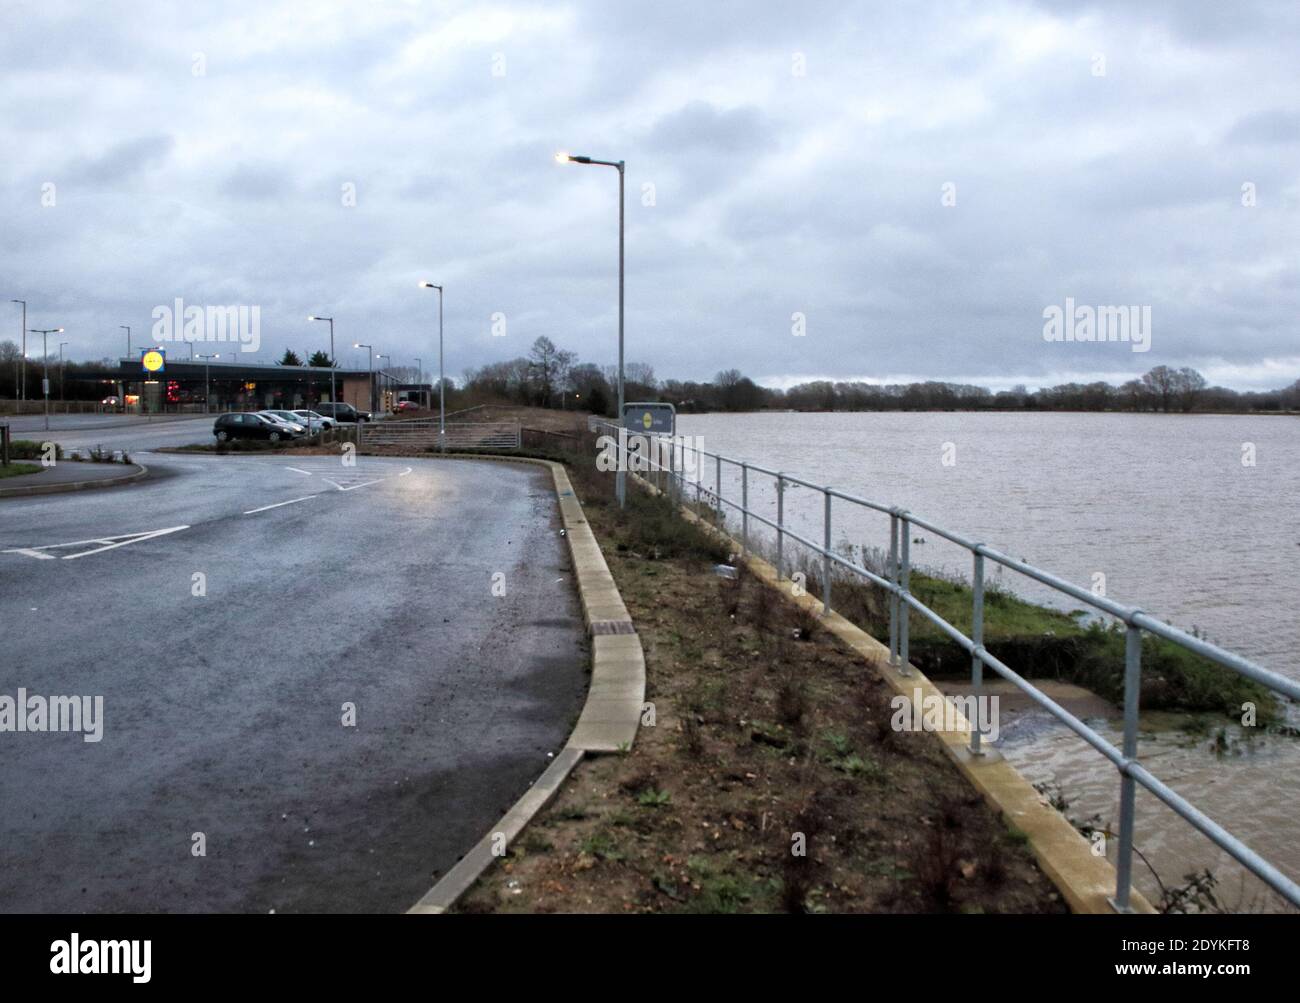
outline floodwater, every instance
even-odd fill
[[[1280,673],[1300,680],[1300,504],[1300,418],[1275,416],[1183,416],[1083,413],[889,413],[681,415],[678,433],[699,438],[700,447],[909,511],[1079,584],[1207,638]],[[1150,770],[1291,877],[1300,881],[1300,739],[1239,727],[1223,718],[1198,731],[1184,716],[1146,715],[1139,755]],[[1070,803],[1069,815],[1118,827],[1119,783],[1114,767],[1074,735],[1037,710],[1004,713],[1000,749],[1031,781],[1053,783]],[[1215,895],[1230,910],[1278,909],[1276,896],[1177,816],[1139,788],[1136,844],[1167,887],[1182,886],[1186,874],[1209,867],[1219,882]],[[835,500],[832,515],[832,545],[881,552],[888,548],[888,517]],[[913,531],[913,564],[969,578],[971,555],[923,530]],[[786,521],[808,539],[823,539],[824,496],[805,487],[786,490]],[[1082,605],[1030,580],[989,565],[991,579],[1028,599],[1070,610]],[[774,519],[777,499],[771,477],[749,474],[750,507]],[[1135,882],[1158,900],[1160,887],[1141,860],[1134,860]],[[726,498],[741,498],[740,471],[724,465],[722,481]],[[1119,745],[1119,723],[1108,716],[1088,720]],[[710,459],[690,474],[711,488],[717,468]],[[1289,707],[1290,723],[1300,723],[1296,707]]]

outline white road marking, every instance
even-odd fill
[[[126,538],[112,537],[108,539],[117,541],[95,549],[65,556],[61,559],[75,559],[109,550],[187,529],[189,525],[179,526],[138,534],[128,534]]]
[[[248,515],[253,514],[304,501],[318,496],[314,494],[272,504],[246,511],[242,514]]]
[[[73,559],[140,542],[190,528],[187,524],[174,527],[152,531],[76,541],[31,548],[12,548],[0,552],[16,554],[37,559],[54,559],[55,555],[44,553],[47,551],[94,544],[100,545],[93,549],[74,554],[62,555],[62,559]]]
[[[398,475],[400,477],[404,477],[412,472],[412,468],[408,467],[401,471]]]
[[[309,476],[312,476],[312,472],[298,468],[290,466],[286,466],[285,469],[291,471]]]
[[[362,487],[379,483],[385,478],[381,478],[373,480],[349,485],[345,487],[332,480],[324,479],[326,483],[331,485],[340,491],[350,491]]]

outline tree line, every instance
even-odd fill
[[[1045,410],[1189,413],[1196,411],[1231,412],[1300,410],[1300,379],[1280,390],[1243,392],[1208,384],[1204,376],[1192,368],[1159,366],[1118,386],[1104,382],[1062,384],[1030,391],[1023,385],[997,392],[979,386],[933,381],[904,384],[871,384],[860,381],[812,381],[785,389],[762,387],[736,369],[721,370],[712,381],[657,380],[652,366],[634,361],[625,365],[625,399],[629,401],[668,401],[685,412],[774,410],[827,411],[903,410]],[[575,353],[558,348],[548,337],[539,337],[525,356],[466,371],[462,391],[472,400],[499,400],[540,407],[566,407],[613,415],[617,397],[617,369],[579,362]]]
[[[1023,385],[997,392],[979,386],[936,381],[901,384],[872,384],[860,381],[812,381],[784,389],[760,386],[736,369],[721,370],[711,381],[659,380],[650,364],[630,362],[625,365],[626,401],[668,401],[684,412],[773,410],[828,411],[906,410],[1040,410],[1190,413],[1196,412],[1300,411],[1300,379],[1278,390],[1243,392],[1209,384],[1195,369],[1158,366],[1118,386],[1104,382],[1062,384],[1030,391]],[[559,348],[546,336],[536,338],[527,355],[468,370],[455,394],[457,405],[496,401],[614,415],[617,399],[617,368],[580,362],[576,354]],[[65,362],[63,374],[68,399],[88,399],[113,390],[107,380],[102,387],[86,377],[117,362],[107,358],[96,362]],[[0,397],[13,399],[18,393],[21,352],[13,340],[0,341]],[[41,360],[27,359],[27,396],[40,397]],[[58,356],[50,357],[51,396],[61,397]],[[411,383],[418,378],[416,366],[388,368],[390,374]],[[308,366],[329,368],[334,360],[319,350],[306,357]],[[299,365],[300,355],[287,349],[278,364]]]

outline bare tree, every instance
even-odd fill
[[[534,342],[530,350],[528,361],[531,381],[534,386],[538,402],[543,406],[550,406],[555,389],[564,385],[567,371],[573,364],[576,358],[574,353],[558,349],[550,339],[540,335]]]
[[[1186,413],[1193,409],[1207,385],[1205,378],[1197,371],[1187,366],[1178,370],[1176,376],[1176,389],[1179,407]]]
[[[1145,388],[1158,399],[1161,410],[1168,412],[1177,390],[1179,381],[1176,372],[1167,366],[1162,365],[1153,368],[1142,376],[1142,382]]]

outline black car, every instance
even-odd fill
[[[367,422],[372,420],[371,412],[359,411],[346,402],[321,402],[314,405],[311,409],[320,415],[334,419],[337,423],[352,423]]]
[[[218,416],[213,427],[213,433],[220,443],[235,439],[260,439],[272,442],[289,441],[292,437],[287,429],[256,413],[229,413]]]

